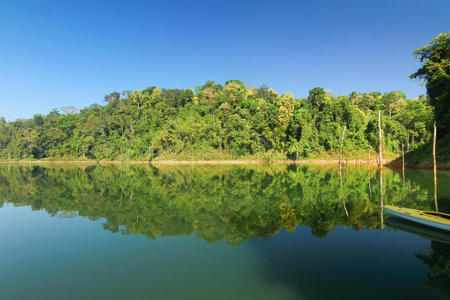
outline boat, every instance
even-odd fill
[[[393,216],[407,220],[415,223],[424,225],[443,230],[450,232],[450,215],[445,213],[429,211],[424,211],[413,209],[406,208],[402,208],[390,205],[385,205],[384,210],[389,214]]]

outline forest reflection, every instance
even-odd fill
[[[312,234],[318,237],[324,237],[338,226],[350,227],[357,231],[364,228],[381,230],[379,172],[373,168],[344,166],[341,179],[338,166],[301,166],[291,165],[247,166],[151,166],[133,165],[107,166],[103,165],[35,166],[11,165],[0,167],[0,206],[7,202],[19,206],[31,206],[33,210],[44,210],[54,216],[64,217],[83,216],[93,220],[104,218],[104,229],[125,234],[143,234],[152,239],[162,236],[193,235],[212,243],[225,239],[227,243],[235,245],[255,237],[269,237],[275,235],[281,230],[294,231],[298,225],[310,227]],[[432,173],[421,171],[410,171],[404,185],[401,173],[388,169],[383,172],[383,193],[386,203],[421,209],[433,209]],[[449,206],[445,196],[441,204],[443,212]]]
[[[69,218],[80,216],[104,221],[103,228],[114,233],[129,234],[142,234],[151,239],[168,236],[195,236],[209,243],[225,240],[229,245],[238,245],[256,237],[269,238],[284,230],[292,233],[299,226],[309,226],[312,235],[322,238],[339,226],[359,232],[363,229],[382,230],[384,223],[381,202],[412,208],[434,210],[434,192],[433,173],[428,171],[407,170],[405,180],[400,172],[386,168],[381,174],[376,168],[344,166],[341,173],[338,166],[289,165],[210,166],[94,165],[44,165],[5,165],[0,167],[0,207],[7,203],[17,206],[30,206],[34,210],[44,210],[54,217]],[[429,249],[415,255],[428,266],[427,285],[435,287],[448,297],[450,282],[450,244],[432,239]],[[439,211],[449,212],[450,204],[449,175],[447,171],[439,176]],[[296,286],[301,268],[289,268],[289,276],[292,286]],[[265,251],[269,262],[279,262],[280,256],[278,252],[269,252],[263,247],[261,253]],[[385,230],[402,231],[401,227],[388,219]],[[271,268],[269,274],[276,274],[279,267],[276,263]],[[384,182],[380,186],[380,175]],[[383,193],[379,192],[382,185]]]

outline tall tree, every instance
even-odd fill
[[[439,128],[438,132],[443,136],[449,133],[450,129],[448,125],[450,122],[450,33],[444,33],[446,32],[440,34],[425,46],[418,48],[413,54],[418,58],[422,65],[416,72],[410,75],[411,78],[421,79],[425,81],[430,102],[435,108],[435,117],[437,125]]]

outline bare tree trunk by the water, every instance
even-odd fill
[[[433,153],[434,179],[434,190],[435,208],[436,212],[438,212],[438,208],[437,191],[437,173],[436,154],[436,146],[437,132],[436,123],[434,123],[434,129],[433,148]]]
[[[369,168],[370,162],[370,146],[368,149],[368,164],[367,164]]]
[[[410,148],[409,144],[410,134],[409,136],[409,132],[408,130],[407,139],[407,152],[409,152]]]
[[[345,124],[344,129],[342,135],[341,142],[340,153],[339,164],[341,167],[342,162],[343,150],[343,143],[346,130],[346,126]]]
[[[381,210],[380,214],[381,224],[381,228],[383,231],[384,227],[384,205],[383,184],[383,173],[382,152],[382,137],[381,116],[381,110],[379,110],[378,118],[379,136],[379,164],[380,184],[380,202]]]
[[[344,193],[342,177],[342,164],[343,148],[343,144],[346,130],[346,126],[345,124],[344,129],[342,134],[340,152],[339,165],[340,183],[341,193],[341,197],[346,215],[348,218],[348,212],[346,206],[344,197]]]
[[[379,128],[379,167],[383,166],[382,165],[382,136],[381,119],[381,111],[379,110],[378,124]]]
[[[405,186],[405,165],[404,150],[404,146],[402,142],[402,166],[403,182],[403,186]]]
[[[369,199],[372,200],[372,195],[371,180],[371,175],[369,167],[368,170],[368,177],[369,183],[368,181],[369,189]]]
[[[391,119],[391,113],[392,109],[390,108],[392,108],[392,104],[389,104],[389,119]]]

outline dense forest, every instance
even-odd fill
[[[425,80],[428,97],[422,95],[416,99],[408,99],[401,91],[362,93],[355,91],[348,95],[335,96],[331,92],[319,87],[311,89],[307,98],[296,98],[290,93],[280,94],[266,85],[259,87],[247,86],[239,80],[229,80],[223,85],[210,81],[194,89],[163,89],[152,86],[143,90],[115,92],[105,96],[105,105],[94,104],[79,111],[73,107],[64,107],[59,110],[55,109],[47,115],[36,115],[32,118],[6,122],[4,118],[0,119],[0,158],[5,160],[40,159],[146,160],[161,159],[219,159],[246,157],[299,159],[318,153],[338,151],[343,130],[347,128],[344,144],[344,151],[366,151],[378,148],[378,110],[382,111],[383,146],[386,151],[399,153],[402,146],[407,150],[417,149],[431,140],[434,120],[438,125],[440,134],[444,135],[448,132],[450,85],[449,64],[450,34],[443,33],[426,46],[418,49],[415,53],[422,63],[422,67],[410,77]]]
[[[113,93],[105,97],[106,106],[92,105],[76,113],[60,114],[56,109],[46,116],[36,115],[31,119],[14,121],[10,123],[0,122],[0,137],[1,157],[8,159],[18,159],[55,157],[70,159],[74,158],[131,160],[135,159],[150,160],[159,156],[189,158],[193,155],[212,153],[219,159],[220,152],[237,156],[275,151],[293,159],[304,157],[313,152],[338,151],[343,127],[347,126],[345,149],[359,149],[367,151],[368,147],[376,149],[378,141],[378,108],[383,111],[383,121],[386,151],[398,151],[403,143],[413,149],[430,140],[433,121],[433,108],[427,105],[425,98],[408,100],[402,92],[378,93],[353,93],[349,96],[336,97],[321,88],[311,89],[308,99],[295,99],[291,93],[281,95],[266,86],[249,90],[244,83],[232,79],[223,86],[210,81],[195,90],[161,89],[153,87],[141,91]]]

